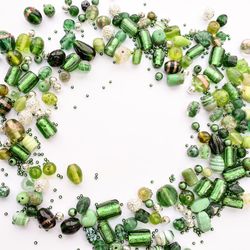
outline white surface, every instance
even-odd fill
[[[75,205],[77,195],[81,193],[92,198],[92,204],[116,198],[125,203],[130,199],[136,197],[137,190],[142,186],[147,186],[155,190],[167,182],[170,175],[175,173],[177,180],[182,169],[193,166],[200,161],[191,161],[185,155],[185,143],[192,143],[190,125],[190,121],[185,115],[186,106],[194,98],[187,94],[186,90],[190,84],[188,80],[179,88],[168,88],[164,80],[158,83],[154,81],[154,70],[146,71],[150,65],[148,60],[144,59],[142,64],[136,67],[129,63],[122,65],[113,65],[110,58],[97,56],[92,64],[93,68],[90,74],[73,73],[71,82],[64,86],[59,96],[59,110],[52,115],[52,120],[59,123],[59,131],[56,137],[48,141],[42,140],[42,135],[38,135],[42,142],[43,150],[48,158],[57,164],[59,172],[65,176],[64,181],[59,181],[56,177],[50,179],[50,188],[45,197],[44,206],[49,206],[50,197],[55,200],[53,207],[53,212],[62,211],[66,216],[68,208]],[[230,51],[238,54],[239,45],[243,38],[250,38],[249,27],[249,1],[209,1],[191,0],[187,1],[141,0],[114,1],[102,0],[100,4],[101,14],[108,14],[108,8],[111,3],[118,3],[124,11],[135,13],[153,10],[161,17],[170,17],[171,23],[180,25],[182,29],[187,31],[192,28],[199,29],[205,29],[207,24],[201,19],[202,13],[206,7],[214,8],[216,15],[224,13],[229,14],[229,21],[224,31],[229,32],[233,39],[224,46]],[[27,228],[21,228],[11,225],[11,215],[20,208],[14,199],[20,188],[21,178],[16,176],[16,170],[1,162],[1,166],[5,168],[9,174],[8,179],[0,172],[0,182],[4,182],[11,187],[11,195],[5,200],[0,200],[0,249],[10,250],[19,249],[33,250],[58,249],[62,250],[91,249],[85,238],[84,233],[80,230],[77,234],[59,239],[60,230],[59,226],[48,232],[38,229],[36,220],[32,220]],[[238,249],[245,250],[249,249],[249,228],[250,210],[246,208],[242,211],[225,209],[221,218],[213,219],[214,232],[209,232],[201,238],[206,244],[200,245],[200,240],[192,233],[182,236],[176,233],[176,238],[183,246],[201,250],[231,250]],[[55,5],[57,12],[55,17],[50,20],[44,16],[43,24],[36,28],[37,34],[45,38],[51,36],[52,40],[46,42],[46,52],[59,48],[58,41],[62,35],[62,23],[66,16],[61,9],[64,0],[37,1],[31,0],[10,0],[2,2],[0,12],[1,29],[11,31],[15,36],[32,28],[25,20],[23,16],[23,9],[27,6],[34,6],[41,10],[43,4],[49,2]],[[84,183],[77,187],[71,184],[66,177],[66,168],[71,163],[78,163],[84,171]],[[84,41],[91,43],[93,38],[101,35],[93,31],[92,27],[86,23],[83,27],[85,36]],[[2,56],[0,69],[2,81],[7,67]],[[173,209],[167,209],[163,212],[172,218],[179,216]],[[131,215],[124,208],[124,215],[117,220],[111,221],[112,225],[123,218]],[[203,119],[202,128],[206,129],[207,119]],[[93,178],[96,172],[100,173],[98,181]],[[55,187],[59,190],[56,194],[50,191]],[[206,117],[205,113],[201,111],[199,118]],[[246,190],[250,182],[244,182]],[[63,195],[63,200],[58,199],[59,194]],[[79,6],[81,1],[73,0]],[[53,34],[55,29],[59,31],[57,35]],[[154,180],[154,185],[150,184],[150,180]],[[9,216],[3,216],[7,210]],[[34,241],[38,241],[38,245],[34,246]],[[72,91],[71,85],[76,86]],[[147,6],[142,6],[145,1]],[[111,79],[113,84],[108,84]],[[104,91],[101,86],[106,86]],[[77,109],[72,109],[75,104]],[[185,22],[187,27],[183,28]],[[194,240],[196,245],[192,246]],[[148,86],[153,83],[153,87]],[[87,93],[90,97],[86,98]]]

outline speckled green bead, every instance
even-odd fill
[[[38,166],[33,166],[35,167],[31,167],[29,170],[29,174],[32,179],[39,179],[41,177],[42,173],[42,171],[40,167]]]
[[[22,205],[25,205],[29,203],[30,197],[29,199],[29,194],[26,192],[22,192],[18,194],[16,198],[17,202]]]
[[[38,89],[42,92],[48,92],[49,91],[51,86],[49,81],[40,80],[38,83]]]
[[[51,4],[47,4],[43,6],[43,10],[45,15],[49,17],[53,17],[55,14],[55,7]]]
[[[24,11],[24,15],[27,21],[32,24],[37,25],[39,25],[42,21],[42,16],[39,10],[36,9],[32,7],[26,7]]]
[[[76,208],[77,212],[82,215],[85,215],[90,206],[91,201],[90,200],[88,197],[82,197],[77,203]]]
[[[10,191],[9,187],[5,186],[6,185],[1,185],[0,188],[0,198],[4,198],[8,197],[8,196],[10,192]]]
[[[55,164],[52,162],[45,162],[47,163],[43,164],[43,173],[46,175],[50,176],[56,173],[57,168]]]
[[[155,80],[158,81],[162,80],[163,78],[163,74],[161,72],[157,72],[155,75]]]
[[[99,12],[99,8],[98,10],[97,6],[94,5],[90,5],[87,9],[85,13],[86,14],[86,18],[89,20],[93,21],[96,20],[97,16],[98,18]]]
[[[187,228],[187,223],[185,219],[183,218],[177,218],[179,219],[175,219],[173,222],[173,227],[178,231],[182,232],[186,230]]]
[[[158,190],[156,194],[157,200],[161,206],[168,207],[172,206],[176,204],[178,199],[178,195],[176,189],[171,185],[166,185],[158,189]]]

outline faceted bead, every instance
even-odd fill
[[[208,24],[207,31],[213,35],[214,35],[218,32],[220,28],[220,24],[216,21],[212,21]]]
[[[72,48],[76,38],[75,34],[73,32],[69,32],[65,34],[60,41],[61,47],[61,49],[68,50]]]
[[[94,50],[98,53],[104,53],[104,49],[105,45],[104,40],[101,38],[95,38],[93,41],[93,46]]]
[[[172,60],[176,61],[180,61],[183,55],[182,50],[180,47],[171,47],[168,52],[168,57]]]
[[[9,119],[11,120],[7,120],[4,126],[4,131],[6,135],[12,142],[16,142],[21,140],[23,139],[25,134],[25,130],[22,124],[18,121],[14,119]]]
[[[99,28],[103,28],[105,26],[110,24],[111,22],[110,18],[107,16],[99,16],[96,21],[96,23]]]
[[[171,185],[166,185],[158,189],[156,196],[157,196],[157,200],[161,206],[168,207],[172,206],[176,204],[178,199],[178,195],[176,189]]]
[[[24,110],[26,107],[26,103],[27,99],[26,96],[21,96],[23,97],[19,97],[15,102],[13,107],[16,112],[20,112]]]
[[[187,150],[187,155],[190,157],[194,158],[199,156],[199,150],[197,146],[195,145],[191,145]]]
[[[143,187],[139,189],[138,192],[138,196],[142,201],[146,201],[150,199],[151,198],[153,194],[151,190],[149,188]]]
[[[14,36],[11,36],[13,35],[5,31],[0,31],[0,51],[1,53],[5,53],[7,52],[15,49],[15,40]]]
[[[53,17],[55,14],[55,7],[54,6],[50,4],[46,4],[45,6],[44,4],[43,10],[45,15],[49,17]]]
[[[155,211],[151,213],[149,217],[149,220],[151,224],[156,225],[160,224],[162,221],[161,215],[157,212]]]
[[[29,194],[26,192],[22,192],[18,194],[16,198],[17,202],[22,205],[27,205],[29,202]]]
[[[56,173],[57,168],[55,164],[51,162],[45,162],[47,163],[43,164],[43,173],[46,175],[50,176]]]
[[[36,206],[28,205],[26,209],[26,215],[29,217],[36,217],[37,215],[38,210],[37,210]]]
[[[198,43],[204,46],[205,47],[209,47],[212,42],[212,37],[210,33],[206,31],[203,31],[196,33],[194,37],[194,40]]]
[[[195,200],[191,206],[191,211],[194,213],[198,213],[207,209],[210,204],[210,202],[208,198],[201,198],[203,199],[199,199]]]
[[[18,66],[22,63],[23,59],[23,57],[21,53],[17,50],[13,50],[15,51],[11,51],[7,52],[6,57],[7,61],[10,66]]]
[[[17,212],[13,215],[12,219],[12,223],[15,225],[21,226],[25,226],[27,225],[29,221],[29,217],[25,214],[27,213],[21,212]]]
[[[84,215],[85,215],[90,205],[90,199],[88,197],[84,197],[82,198],[77,202],[76,209],[79,214]]]
[[[82,227],[80,222],[78,218],[69,218],[65,220],[64,220],[60,226],[61,228],[62,233],[68,235],[74,234],[75,233]]]
[[[192,202],[193,204],[195,198],[193,192],[189,190],[183,190],[179,195],[179,199],[182,204],[188,206],[192,205]]]
[[[90,61],[93,60],[96,54],[95,50],[89,45],[81,41],[77,40],[76,42],[75,40],[73,47],[74,45],[74,49],[76,53],[77,54],[78,54],[82,60]]]
[[[76,184],[76,185],[81,183],[83,178],[83,176],[81,168],[76,164],[72,164],[68,166],[67,171],[67,175],[69,179],[72,183]]]
[[[65,19],[63,25],[64,31],[70,31],[75,29],[75,21],[72,19]]]
[[[193,170],[192,168],[189,168],[187,169],[183,171],[182,170],[182,175],[184,179],[184,180],[187,184],[189,186],[194,186],[198,181],[197,175],[196,174]]]
[[[58,100],[57,96],[53,93],[51,92],[46,92],[48,93],[43,93],[42,96],[42,100],[45,104],[50,106],[54,106],[56,105]]]
[[[83,227],[92,227],[96,224],[97,220],[97,216],[95,212],[96,211],[94,211],[90,209],[88,209],[86,213],[84,213],[86,214],[82,216],[80,221]]]
[[[125,231],[128,232],[129,232],[133,230],[137,227],[137,222],[135,218],[131,217],[132,218],[125,219],[123,222],[123,226]]]
[[[217,106],[222,107],[224,107],[229,101],[229,95],[226,90],[222,89],[218,89],[220,90],[216,90],[213,94],[213,96],[217,104]]]
[[[90,5],[86,10],[86,17],[87,19],[92,21],[96,20],[97,16],[98,18],[99,12],[99,8],[98,10],[97,6],[93,5]]]
[[[43,52],[44,48],[44,40],[40,37],[36,37],[31,40],[30,48],[30,52],[35,55],[38,56]]]
[[[42,21],[42,16],[40,12],[36,9],[32,7],[26,7],[24,11],[24,15],[27,21],[32,24],[37,25],[41,23]]]
[[[29,174],[32,179],[37,179],[41,177],[42,173],[42,171],[40,167],[38,166],[34,166],[36,167],[31,167],[29,170]]]
[[[52,67],[59,67],[64,63],[66,56],[64,51],[62,50],[54,50],[56,51],[52,51],[48,56],[48,59],[47,60],[48,64]]]
[[[44,208],[40,208],[42,209],[39,209],[37,215],[37,219],[39,223],[42,227],[43,228],[47,230],[52,228],[56,225],[56,221],[55,217],[52,212],[48,209]]]
[[[69,13],[72,17],[76,17],[79,13],[79,8],[77,6],[73,5],[71,5],[68,11],[69,11]]]
[[[181,232],[186,230],[187,228],[187,224],[185,219],[183,218],[178,218],[180,219],[176,219],[173,221],[173,225],[176,230],[181,231]]]
[[[208,143],[209,142],[211,137],[209,133],[205,131],[200,131],[198,134],[198,138],[201,143]]]

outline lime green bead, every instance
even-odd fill
[[[208,25],[207,30],[210,34],[214,35],[218,32],[220,28],[220,24],[216,21],[211,21]]]
[[[238,86],[239,85],[243,82],[243,74],[235,68],[231,67],[229,68],[227,68],[226,72],[228,79],[234,86]]]
[[[213,94],[213,96],[217,104],[217,106],[222,107],[223,107],[228,103],[230,98],[229,99],[229,95],[226,90],[222,89],[218,89],[220,90],[216,90]]]
[[[44,40],[40,37],[36,37],[32,39],[30,46],[30,52],[36,56],[38,56],[43,52],[44,48]]]
[[[48,92],[50,90],[51,84],[50,85],[49,81],[40,80],[38,83],[38,89],[42,92]]]
[[[149,220],[151,224],[156,225],[160,224],[162,221],[161,215],[157,212],[155,211],[151,213],[149,217]]]
[[[55,164],[51,162],[46,162],[43,166],[43,173],[46,175],[50,176],[56,173],[57,168]]]
[[[250,149],[250,136],[245,136],[244,135],[243,140],[242,146],[246,149]]]
[[[179,47],[185,47],[190,45],[191,43],[192,42],[188,39],[182,36],[176,36],[172,39],[172,43],[173,41],[174,46]]]
[[[13,50],[15,51],[10,51],[6,54],[6,58],[9,65],[12,66],[18,66],[22,63],[23,59],[23,57],[21,53],[17,50]]]
[[[29,52],[29,50],[31,42],[31,37],[27,34],[21,34],[17,37],[16,44],[16,49],[20,51],[21,52],[27,52],[25,53]]]
[[[30,199],[29,198],[29,194],[26,192],[22,192],[18,194],[16,198],[17,202],[21,204],[22,205],[26,205],[28,204]]]
[[[35,167],[31,167],[29,170],[29,174],[32,179],[39,179],[41,177],[42,173],[42,171],[40,167],[38,166],[33,166]]]
[[[16,112],[20,112],[24,110],[26,106],[26,104],[27,98],[24,96],[20,97],[15,101],[13,108],[14,108]]]
[[[80,221],[83,227],[92,227],[96,224],[97,220],[97,216],[95,212],[96,211],[94,211],[90,209],[88,209],[86,213],[86,214],[81,217]]]
[[[179,47],[171,47],[168,51],[168,57],[172,60],[176,61],[180,61],[183,55],[182,49]]]
[[[69,179],[72,183],[76,184],[76,185],[81,183],[83,178],[83,176],[81,168],[76,164],[72,164],[68,166],[67,171],[67,175]]]
[[[48,93],[43,93],[42,96],[42,100],[45,104],[50,106],[54,106],[56,105],[58,100],[57,96],[53,93],[51,92],[46,92]]]
[[[177,26],[169,26],[164,30],[165,32],[166,37],[168,40],[172,40],[175,36],[179,36],[180,34],[180,28]]]
[[[103,38],[95,38],[93,41],[93,47],[96,52],[100,53],[104,53],[104,49],[105,45]]]

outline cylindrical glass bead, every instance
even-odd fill
[[[47,118],[49,117],[43,116],[39,118],[38,117],[36,124],[37,127],[44,137],[47,139],[55,135],[57,131],[57,129],[55,125]]]
[[[18,86],[19,91],[20,91],[26,94],[27,93],[31,91],[36,85],[38,83],[39,79],[37,76],[37,75],[30,71],[29,71],[23,75],[19,81]]]
[[[99,219],[108,219],[117,216],[121,215],[121,209],[120,204],[118,200],[112,200],[99,204],[96,205],[96,212]]]
[[[219,83],[224,77],[224,76],[215,66],[211,65],[207,67],[204,71],[204,75],[206,75],[211,81],[215,83]]]
[[[12,86],[16,86],[17,85],[19,80],[22,73],[22,70],[17,66],[12,66],[14,67],[10,67],[4,79],[4,81],[8,84]]]

